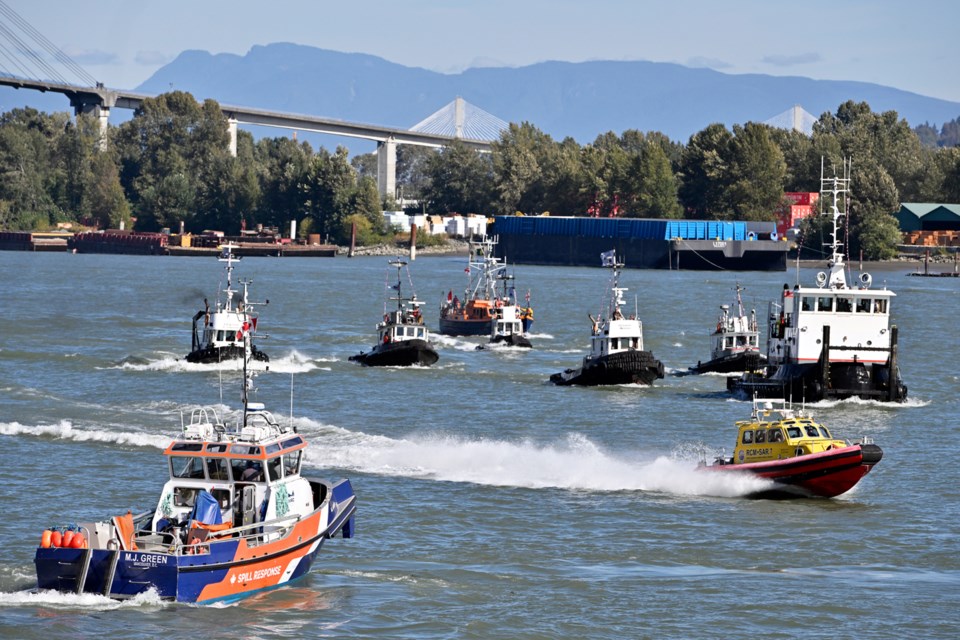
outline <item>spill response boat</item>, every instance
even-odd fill
[[[654,357],[651,351],[644,350],[642,324],[635,314],[627,318],[622,314],[623,292],[628,290],[617,285],[624,264],[616,262],[615,251],[601,253],[602,265],[612,267],[611,283],[605,307],[607,311],[599,313],[596,320],[589,314],[592,324],[590,353],[584,357],[581,366],[551,375],[549,380],[558,385],[582,385],[586,386],[628,384],[651,384],[655,379],[664,377],[664,368],[662,363]]]
[[[829,274],[821,272],[816,275],[817,288],[784,285],[779,302],[771,302],[768,314],[767,367],[759,372],[746,372],[741,377],[727,379],[728,390],[748,398],[782,398],[810,402],[828,398],[840,399],[854,397],[902,403],[907,397],[907,387],[902,381],[898,365],[898,327],[891,324],[891,307],[895,293],[886,289],[871,289],[872,279],[868,273],[860,274],[858,287],[852,288],[847,284],[844,259],[839,238],[838,219],[847,215],[849,194],[849,162],[844,162],[844,178],[821,178],[821,202],[829,202],[833,225]]]
[[[716,329],[711,335],[711,359],[706,362],[700,362],[694,367],[689,368],[691,373],[699,374],[711,372],[716,373],[724,373],[754,371],[763,367],[766,363],[766,356],[760,352],[758,325],[754,309],[747,315],[742,304],[741,293],[744,289],[737,283],[736,290],[736,313],[731,313],[729,305],[721,305],[721,312],[718,318]]]
[[[252,280],[240,280],[243,288],[239,301],[234,302],[234,296],[240,293],[232,288],[233,263],[241,259],[233,254],[234,245],[227,244],[220,247],[221,253],[218,260],[226,263],[226,288],[221,291],[225,295],[223,300],[218,297],[213,311],[205,297],[204,308],[196,313],[192,320],[192,350],[185,358],[188,362],[208,364],[244,358],[243,331],[257,332],[258,317],[254,310],[257,305],[269,303],[253,303],[248,298],[248,288]],[[256,361],[269,362],[269,356],[251,344],[251,357]]]
[[[397,303],[396,309],[388,309],[385,302],[383,320],[376,325],[377,335],[377,344],[368,352],[362,352],[348,359],[367,366],[387,366],[432,365],[438,361],[439,356],[429,337],[429,332],[424,322],[420,307],[423,303],[418,301],[414,292],[410,298],[405,298],[402,294],[402,271],[408,263],[398,258],[388,263],[397,269],[397,282],[389,287],[396,295],[387,299]],[[409,279],[409,268],[407,274]]]
[[[80,522],[71,532],[70,546],[64,546],[61,531],[45,532],[35,556],[39,590],[100,594],[117,599],[127,599],[154,589],[161,599],[201,604],[239,599],[258,591],[279,587],[308,573],[324,541],[337,535],[353,537],[356,499],[349,480],[329,481],[305,478],[302,473],[308,440],[292,426],[282,424],[260,403],[248,402],[247,391],[254,380],[244,365],[243,411],[236,424],[227,424],[213,408],[195,408],[186,422],[181,415],[181,431],[164,450],[168,477],[155,508],[135,515],[130,512],[97,522]],[[243,336],[249,346],[249,332]]]
[[[774,485],[750,496],[765,498],[818,497],[831,498],[845,493],[854,487],[882,458],[882,449],[867,438],[852,444],[832,436],[824,425],[814,422],[810,415],[801,410],[795,410],[785,402],[776,408],[767,400],[761,407],[755,401],[751,419],[736,422],[738,431],[736,444],[732,458],[718,457],[714,464],[704,467],[710,470],[747,472],[773,481]]]

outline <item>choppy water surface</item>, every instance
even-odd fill
[[[385,291],[387,259],[244,259],[235,273],[253,280],[252,297],[271,300],[261,315],[259,346],[272,356],[270,370],[257,377],[258,398],[312,439],[307,461],[311,475],[349,476],[359,496],[358,537],[328,542],[309,578],[230,606],[200,607],[163,603],[148,597],[120,604],[100,597],[34,593],[33,552],[44,527],[153,508],[165,476],[161,450],[180,426],[179,409],[205,404],[238,405],[238,372],[180,361],[190,348],[190,318],[223,278],[222,265],[213,259],[0,252],[3,321],[0,335],[0,638],[87,637],[156,638],[177,630],[192,637],[626,638],[641,637],[956,637],[960,623],[960,561],[957,541],[960,473],[953,459],[960,435],[960,339],[957,334],[960,288],[954,279],[905,278],[911,267],[886,265],[873,271],[874,282],[897,292],[893,316],[901,331],[901,365],[911,400],[902,407],[855,401],[821,403],[812,410],[842,438],[872,437],[886,452],[880,465],[851,493],[833,501],[753,501],[740,498],[760,481],[696,472],[699,451],[733,450],[733,421],[748,416],[750,405],[727,397],[723,376],[669,376],[652,387],[558,388],[546,383],[549,374],[576,364],[588,346],[588,313],[597,314],[608,273],[598,268],[516,267],[518,290],[530,289],[536,312],[533,350],[474,350],[480,339],[438,337],[441,359],[434,368],[366,369],[346,359],[372,345]],[[793,269],[786,273],[625,272],[622,282],[639,307],[647,346],[674,372],[706,358],[719,304],[731,303],[735,282],[746,285],[745,301],[762,315],[785,282],[796,280]],[[429,326],[436,327],[436,305],[448,290],[463,292],[463,257],[420,257],[410,268]],[[801,281],[812,284],[814,271],[801,269]]]

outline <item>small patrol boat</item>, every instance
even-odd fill
[[[898,364],[898,327],[891,324],[891,308],[896,294],[886,289],[871,289],[872,279],[868,273],[861,273],[858,286],[848,286],[842,245],[839,239],[839,219],[848,215],[850,168],[848,161],[844,163],[843,177],[821,178],[821,202],[829,204],[833,225],[829,273],[819,272],[816,277],[816,287],[783,286],[779,302],[771,302],[768,314],[767,347],[768,365],[762,370],[727,379],[728,390],[746,398],[777,398],[813,402],[825,399],[861,398],[887,402],[904,402],[907,397],[907,387],[902,380]]]
[[[204,308],[196,313],[192,320],[192,344],[191,351],[185,358],[188,362],[209,364],[229,360],[237,360],[244,357],[244,347],[243,338],[244,332],[256,332],[258,321],[255,306],[269,304],[269,299],[263,303],[252,303],[248,297],[248,287],[253,281],[241,280],[242,294],[235,304],[234,297],[240,292],[232,289],[232,274],[235,261],[241,259],[233,253],[234,245],[221,245],[218,260],[226,263],[226,288],[222,290],[225,299],[217,298],[215,308],[211,310],[208,300],[204,298]],[[269,356],[251,344],[251,357],[256,361],[269,362]]]
[[[348,359],[367,366],[389,366],[432,365],[438,361],[439,355],[432,343],[420,309],[422,302],[418,301],[415,293],[408,299],[401,294],[402,280],[402,270],[407,266],[407,262],[398,258],[388,263],[397,269],[397,284],[390,285],[390,289],[396,292],[395,296],[389,297],[387,301],[397,301],[396,309],[385,309],[383,320],[376,325],[377,335],[377,344],[369,351],[352,356]]]
[[[736,288],[736,313],[731,313],[729,305],[721,305],[721,312],[718,318],[716,329],[711,335],[711,359],[706,362],[700,362],[694,367],[690,367],[690,372],[695,374],[710,373],[724,373],[754,371],[766,365],[767,357],[760,352],[758,326],[755,310],[751,310],[748,316],[742,304],[741,292],[745,289],[737,283]]]
[[[617,286],[623,265],[616,261],[615,250],[601,254],[602,265],[612,267],[611,283],[606,304],[606,315],[600,313],[596,319],[589,315],[592,325],[590,353],[584,357],[580,367],[568,369],[550,376],[550,382],[559,385],[581,385],[585,386],[631,384],[651,385],[655,379],[664,378],[664,366],[650,351],[644,350],[642,324],[635,314],[627,318],[622,314],[623,294],[628,289]]]
[[[455,336],[471,336],[490,335],[496,331],[495,321],[506,301],[497,294],[497,282],[507,269],[504,261],[494,255],[497,238],[485,236],[476,241],[471,241],[468,264],[465,270],[468,277],[468,283],[462,300],[450,290],[440,307],[439,332],[444,335]],[[522,323],[525,319],[527,324],[526,332],[533,320],[533,312],[529,304],[517,314]]]
[[[771,488],[754,493],[749,497],[764,498],[786,498],[809,497],[832,498],[850,491],[882,458],[882,449],[866,437],[852,444],[832,436],[824,425],[817,423],[805,411],[793,409],[785,400],[778,408],[767,400],[761,407],[755,401],[751,418],[736,423],[738,431],[736,443],[732,458],[718,457],[713,464],[702,467],[711,470],[748,472],[775,482]]]
[[[302,476],[307,439],[292,426],[283,424],[261,405],[247,400],[253,379],[246,366],[250,356],[244,357],[243,413],[235,425],[225,423],[214,408],[193,409],[188,421],[181,414],[181,431],[164,450],[168,477],[154,509],[134,515],[130,512],[97,522],[82,522],[65,530],[45,531],[35,555],[38,589],[99,594],[116,599],[128,599],[153,589],[161,599],[202,604],[240,599],[256,592],[282,586],[307,574],[324,542],[338,534],[347,539],[354,535],[356,498],[348,479],[331,482]],[[249,332],[244,333],[245,344],[249,345]]]

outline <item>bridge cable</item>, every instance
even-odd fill
[[[0,32],[22,52],[23,56],[28,59],[32,57],[34,62],[42,73],[48,74],[46,78],[35,76],[31,79],[38,80],[52,80],[60,82],[64,84],[69,84],[63,76],[61,75],[52,67],[31,47],[25,42],[15,33],[6,27],[4,24],[0,23]],[[33,73],[37,73],[36,69]]]
[[[61,50],[4,2],[0,0],[0,12],[19,27],[23,32],[37,43],[49,54],[71,71],[84,82],[91,86],[98,85],[97,79]],[[71,84],[65,81],[61,76],[61,81],[65,84]]]

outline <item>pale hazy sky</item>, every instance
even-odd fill
[[[451,73],[472,66],[521,66],[543,61],[644,60],[708,67],[727,73],[757,73],[870,82],[960,102],[960,3],[956,0],[816,0],[785,2],[770,0],[368,0],[353,1],[301,0],[100,0],[93,2],[57,0],[2,0],[106,86],[131,90],[185,49],[244,55],[254,45],[289,42],[339,51],[372,54],[397,63]]]

